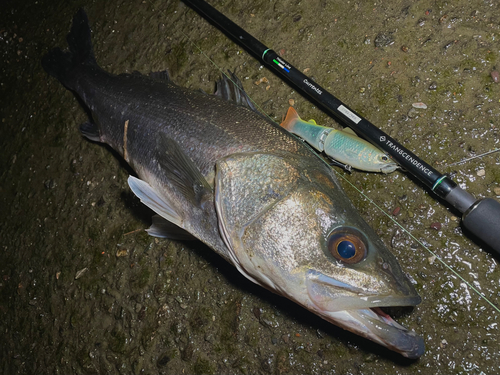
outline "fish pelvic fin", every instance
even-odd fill
[[[82,64],[93,65],[97,66],[93,50],[91,39],[91,32],[85,11],[81,7],[74,16],[71,30],[67,36],[68,50],[63,51],[59,48],[55,48],[49,51],[42,59],[42,66],[47,73],[56,78],[64,85],[72,90],[74,73],[73,72],[75,68]]]
[[[183,229],[160,216],[161,215],[154,215],[152,218],[152,224],[150,228],[146,230],[150,236],[175,240],[196,240],[198,239]]]
[[[182,228],[182,218],[170,204],[162,197],[146,182],[133,176],[129,176],[128,181],[129,186],[133,192],[141,201],[144,204],[165,219]]]
[[[293,107],[289,107],[286,116],[284,120],[280,125],[282,127],[291,132],[293,128],[293,126],[296,120],[300,120],[300,118],[297,112]]]

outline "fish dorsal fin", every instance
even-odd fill
[[[349,127],[345,127],[341,130],[344,132],[348,134],[354,135],[354,136],[358,137],[358,135]]]
[[[169,74],[167,70],[162,71],[154,72],[149,73],[149,78],[150,78],[155,81],[164,83],[171,82]]]
[[[156,157],[159,165],[166,178],[174,187],[174,189],[182,194],[184,198],[197,207],[205,193],[212,193],[211,187],[191,159],[185,154],[177,143],[162,132],[157,139]]]
[[[280,125],[282,127],[288,130],[289,131],[291,131],[296,120],[300,120],[300,118],[297,112],[293,107],[289,107],[286,116],[284,120]]]
[[[238,105],[240,105],[260,114],[257,110],[253,104],[251,100],[243,88],[242,84],[240,80],[235,73],[228,70],[229,75],[223,74],[221,79],[216,82],[216,90],[214,94],[219,97],[228,101],[231,101]]]

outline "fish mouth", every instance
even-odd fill
[[[309,306],[311,310],[326,320],[345,329],[375,342],[399,353],[403,356],[412,359],[416,359],[423,355],[425,348],[423,338],[396,322],[386,313],[380,307],[414,306],[421,302],[420,296],[413,291],[408,294],[400,294],[396,292],[383,296],[374,293],[370,294],[359,288],[344,283],[313,270],[307,272],[306,284],[309,296],[313,306]]]

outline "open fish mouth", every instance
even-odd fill
[[[414,332],[409,330],[395,321],[386,313],[380,307],[414,306],[421,302],[420,297],[414,292],[406,295],[395,292],[387,295],[382,295],[368,293],[364,290],[344,283],[313,270],[307,272],[306,282],[308,294],[313,305],[309,308],[328,321],[356,334],[362,336],[399,353],[403,356],[412,359],[419,358],[425,352],[424,340]]]

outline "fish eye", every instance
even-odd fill
[[[328,250],[335,259],[347,264],[355,264],[365,259],[367,252],[367,248],[360,234],[355,230],[351,228],[344,228],[336,228],[330,235],[328,241]]]
[[[382,161],[388,161],[389,159],[387,155],[382,155],[384,156],[381,156]]]

